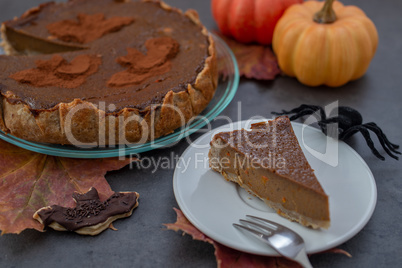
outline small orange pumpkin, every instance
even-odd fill
[[[332,0],[327,0],[325,2],[309,1],[294,5],[287,9],[275,28],[273,38],[273,48],[277,56],[279,65],[282,71],[289,76],[295,77],[302,83],[309,86],[327,85],[333,87],[341,86],[349,81],[357,79],[364,75],[375,53],[378,43],[378,34],[375,26],[362,10],[355,6],[345,6],[340,2]]]

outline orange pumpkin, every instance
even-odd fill
[[[286,8],[293,4],[302,2],[304,0],[212,0],[211,5],[213,15],[221,32],[225,35],[234,37],[237,41],[245,43],[254,42],[254,41],[263,44],[271,44],[274,29],[277,22],[282,15]]]
[[[345,6],[338,1],[326,0],[325,2],[309,1],[289,7],[276,25],[273,38],[273,48],[277,56],[279,65],[282,71],[289,76],[295,77],[302,83],[309,86],[327,85],[333,87],[341,86],[349,81],[357,79],[364,75],[375,53],[378,43],[378,34],[375,26],[362,10],[355,6]]]

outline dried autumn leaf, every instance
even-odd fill
[[[179,209],[174,208],[177,215],[177,219],[175,223],[167,224],[163,224],[170,230],[178,231],[180,230],[187,234],[191,235],[196,240],[207,242],[213,245],[215,249],[215,254],[218,266],[221,268],[239,268],[243,267],[264,268],[291,268],[302,267],[297,263],[282,257],[272,257],[255,255],[235,250],[220,244],[206,236],[190,223]],[[333,253],[340,253],[350,257],[350,254],[340,249],[332,249],[324,252]]]
[[[0,140],[0,227],[2,234],[9,233],[19,233],[26,229],[34,229],[42,231],[44,227],[32,218],[35,211],[43,207],[54,204],[67,207],[73,207],[75,204],[71,197],[74,191],[82,193],[88,191],[90,187],[94,187],[98,190],[101,200],[104,200],[113,193],[104,176],[107,171],[117,170],[125,166],[132,161],[130,159],[120,160],[116,158],[94,159],[74,159],[57,157],[31,152]]]
[[[218,265],[221,268],[240,268],[244,267],[257,268],[301,268],[301,266],[297,263],[281,257],[271,257],[255,255],[235,250],[222,245],[218,244],[220,246],[216,247],[215,255],[217,259]]]
[[[280,72],[278,65],[277,59],[272,50],[270,46],[243,44],[222,35],[218,33],[218,34],[226,43],[230,47],[236,58],[238,64],[239,70],[240,75],[251,79],[264,80],[273,80]],[[219,57],[218,60],[218,68],[223,76],[228,75],[224,71],[219,64]]]
[[[184,215],[179,209],[173,208],[175,211],[177,215],[177,219],[175,223],[171,224],[164,224],[169,230],[180,231],[180,230],[193,237],[193,239],[202,241],[214,244],[214,241],[206,236],[190,223]]]
[[[349,257],[352,257],[352,255],[346,251],[341,249],[336,248],[330,249],[326,251],[320,253],[330,253],[341,254],[345,255]]]

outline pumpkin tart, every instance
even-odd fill
[[[46,3],[27,11],[21,17],[2,23],[3,47],[7,55],[0,55],[0,127],[5,132],[30,141],[63,144],[107,145],[145,142],[168,134],[185,124],[204,109],[213,97],[217,84],[217,75],[215,51],[213,39],[199,20],[197,13],[191,9],[184,13],[159,1],[77,0],[71,0],[65,3]]]
[[[303,153],[287,116],[283,116],[271,121],[258,123],[251,126],[251,130],[238,130],[231,132],[222,132],[215,135],[211,142],[211,148],[209,152],[209,162],[212,169],[222,174],[226,180],[235,182],[251,193],[257,196],[280,215],[291,220],[312,228],[329,228],[330,222],[328,197],[321,186]]]

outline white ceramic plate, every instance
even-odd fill
[[[292,123],[296,135],[307,158],[323,188],[329,196],[331,223],[331,227],[327,230],[314,230],[289,221],[281,217],[257,198],[249,194],[234,183],[228,182],[220,175],[209,168],[208,159],[209,143],[214,134],[223,131],[231,131],[235,129],[246,128],[257,121],[243,121],[223,126],[206,133],[189,146],[178,162],[174,174],[173,184],[175,197],[182,211],[189,221],[207,236],[224,245],[242,251],[261,255],[274,256],[278,255],[273,249],[232,226],[235,222],[249,214],[269,219],[289,227],[301,235],[305,241],[307,253],[321,252],[341,244],[356,235],[366,224],[374,211],[377,195],[375,180],[369,168],[362,158],[349,146],[343,142],[328,138],[317,129],[297,123]]]

